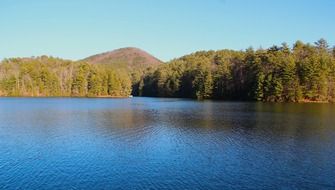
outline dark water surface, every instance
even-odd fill
[[[335,189],[335,106],[328,104],[279,104],[216,102],[198,102],[189,100],[140,98],[124,99],[68,99],[0,98],[0,189]]]

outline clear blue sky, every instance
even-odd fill
[[[322,37],[328,40],[330,45],[335,45],[335,0],[330,0],[0,0],[0,58],[45,55],[50,55],[70,59],[80,59],[90,55],[129,46],[141,48],[166,61],[173,58],[198,50],[234,49],[239,50],[252,46],[256,48],[261,46],[266,47],[284,42],[292,43],[299,39],[306,42],[313,42]]]

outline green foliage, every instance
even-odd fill
[[[104,64],[91,64],[84,62],[74,62],[45,56],[33,58],[16,58],[3,60],[0,65],[0,96],[87,96],[91,97],[112,96],[126,96],[132,95],[159,97],[176,97],[202,99],[240,100],[253,101],[282,102],[317,101],[335,101],[335,48],[329,48],[327,41],[321,39],[313,45],[297,41],[291,50],[285,42],[280,46],[273,46],[267,49],[254,50],[250,47],[245,51],[222,50],[218,51],[201,51],[175,59],[166,64],[153,67],[136,66],[129,68],[124,66]]]
[[[192,82],[192,86],[193,90],[195,93],[195,97],[200,100],[208,98],[210,98],[212,94],[213,86],[213,81],[211,72],[209,68],[199,68],[195,70],[194,71],[194,79]]]
[[[228,50],[201,52],[197,52],[171,61],[171,62],[161,66],[154,72],[150,72],[145,75],[141,81],[141,94],[145,96],[178,97],[205,99],[246,100],[280,102],[319,101],[334,101],[335,93],[335,61],[334,50],[330,49],[326,41],[323,38],[313,45],[297,41],[291,50],[285,42],[280,46],[273,46],[266,50],[260,49],[256,51],[249,47],[246,51],[236,51]]]
[[[116,72],[116,70],[103,65],[95,65],[82,62],[73,62],[45,56],[32,58],[17,58],[4,60],[0,65],[0,95],[3,96],[78,96],[82,97],[117,96],[123,97],[131,95],[131,80],[127,73],[123,72]]]

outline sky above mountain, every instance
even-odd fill
[[[335,18],[335,0],[284,0],[278,1],[258,0],[121,0],[6,0],[0,0],[0,58],[48,55],[70,59],[81,59],[91,55],[123,47],[137,47],[145,50],[165,61],[199,50],[233,49],[237,50],[244,49],[250,46],[257,48],[261,46],[266,47],[284,42],[291,44],[297,40],[311,43],[322,37],[328,40],[331,45],[335,45],[335,27],[333,19]]]

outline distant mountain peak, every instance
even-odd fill
[[[129,67],[148,66],[153,66],[158,65],[162,63],[162,61],[143,50],[135,47],[124,47],[126,48],[122,48],[95,55],[88,57],[83,60],[94,64],[123,64]]]

